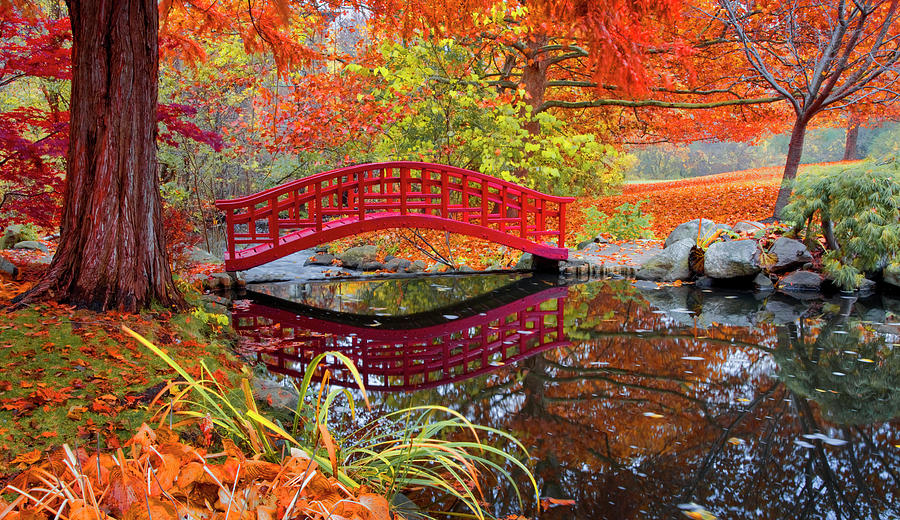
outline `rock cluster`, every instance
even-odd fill
[[[792,294],[820,291],[830,286],[830,281],[817,271],[814,256],[803,242],[782,236],[773,240],[765,237],[766,226],[757,222],[739,222],[734,227],[704,219],[696,219],[679,225],[666,239],[664,249],[644,263],[635,276],[640,280],[666,282],[696,280],[697,286],[707,288],[713,286],[750,287],[760,291],[775,290]],[[888,264],[881,275],[886,284],[900,288],[900,264]],[[877,284],[868,280],[859,291],[870,291]],[[699,236],[702,244],[696,244]]]

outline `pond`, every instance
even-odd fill
[[[301,375],[313,355],[337,349],[353,359],[365,379],[376,413],[421,404],[445,404],[475,422],[511,432],[528,448],[542,497],[575,500],[546,509],[539,518],[631,519],[700,517],[700,507],[721,518],[900,518],[900,301],[889,297],[810,299],[698,290],[689,285],[641,289],[628,280],[604,280],[566,287],[531,275],[468,276],[264,285],[234,306],[234,324],[242,337],[241,352],[264,365],[276,388]],[[500,515],[520,512],[514,495],[505,483],[486,488],[487,500]],[[349,372],[331,359],[331,384],[353,386]]]

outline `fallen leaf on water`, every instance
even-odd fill
[[[737,401],[743,403],[749,403],[750,401],[750,399],[744,398],[738,398]]]
[[[716,516],[698,504],[692,502],[685,504],[679,504],[678,507],[686,517],[698,520],[716,520]]]
[[[664,417],[663,415],[652,412],[647,412],[643,413],[644,416],[652,418],[660,418]]]
[[[731,437],[726,441],[729,443],[733,445],[740,445],[746,442],[742,439],[735,437]]]
[[[545,509],[561,506],[570,506],[575,504],[575,500],[571,499],[561,499],[549,497],[542,497],[541,500],[542,507]]]

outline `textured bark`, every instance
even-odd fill
[[[846,134],[844,155],[843,156],[843,160],[856,160],[858,157],[858,147],[859,123],[851,122],[848,126]]]
[[[531,116],[535,115],[542,109],[548,81],[547,72],[550,63],[546,52],[538,52],[548,43],[548,36],[536,36],[528,41],[527,46],[526,60],[523,67],[521,80],[527,97],[526,101],[532,109]],[[539,135],[541,131],[539,122],[531,119],[525,126],[531,136]]]
[[[782,180],[776,201],[774,211],[774,216],[779,219],[783,219],[783,210],[789,201],[793,186],[793,182],[796,177],[799,167],[802,155],[806,131],[808,122],[806,118],[799,117],[796,121],[792,130],[788,148],[787,157]]]
[[[48,298],[96,310],[117,309],[134,311],[155,302],[165,305],[180,304],[181,298],[174,286],[165,248],[156,157],[158,58],[158,8],[156,0],[68,0],[73,36],[73,70],[69,143],[60,244],[46,275],[19,303]]]

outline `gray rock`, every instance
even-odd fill
[[[754,278],[753,283],[757,291],[769,291],[774,290],[774,285],[767,275],[762,274],[764,273],[760,273]]]
[[[695,281],[695,287],[699,289],[711,289],[714,285],[714,280],[707,276],[702,276]]]
[[[738,240],[726,242],[717,242],[710,245],[704,256],[704,271],[707,276],[716,279],[732,279],[752,276],[760,271],[758,249],[756,240]]]
[[[665,248],[659,253],[646,261],[636,275],[637,279],[659,281],[673,281],[686,279],[690,277],[688,258],[694,243],[693,239],[683,239]]]
[[[0,248],[5,249],[10,249],[17,243],[25,239],[25,233],[23,227],[17,224],[13,224],[6,227],[3,235],[0,239]]]
[[[748,232],[753,234],[760,230],[765,229],[766,225],[759,222],[753,221],[740,221],[733,226],[732,229],[735,233],[741,233]]]
[[[374,245],[364,245],[350,248],[338,256],[344,267],[356,269],[357,268],[368,262],[375,262],[377,255],[377,247]]]
[[[231,276],[226,273],[212,273],[206,280],[204,286],[210,290],[227,289],[231,288],[233,280],[232,280]]]
[[[252,388],[253,394],[258,400],[270,403],[273,407],[291,410],[296,410],[297,404],[299,400],[299,395],[296,387],[291,384],[282,384],[276,381],[265,379],[261,377],[252,377]]]
[[[16,266],[5,258],[0,256],[0,272],[5,273],[15,280],[18,276],[19,272],[17,266]]]
[[[457,271],[462,272],[474,272],[477,271],[473,268],[467,265],[461,265],[457,270]]]
[[[784,237],[780,237],[774,243],[768,252],[776,257],[776,262],[768,269],[772,272],[782,272],[794,269],[802,266],[807,263],[811,262],[813,258],[807,248],[802,242],[792,239]]]
[[[376,261],[369,261],[361,264],[359,267],[360,270],[369,272],[374,271],[383,270],[385,267],[383,263]]]
[[[426,268],[424,272],[431,273],[436,273],[441,271],[441,269],[445,267],[445,265],[440,263],[434,263]]]
[[[776,325],[781,325],[794,322],[806,314],[808,307],[797,301],[793,301],[789,302],[773,298],[769,298],[765,304],[765,310],[769,315],[768,321]]]
[[[696,245],[696,241],[698,233],[698,229],[701,229],[701,237],[712,233],[717,229],[722,229],[731,230],[730,226],[723,224],[717,224],[713,221],[708,219],[702,219],[702,229],[701,226],[701,219],[695,219],[677,226],[668,236],[665,241],[665,248],[681,240],[688,239],[692,241],[691,245]]]
[[[409,273],[418,273],[424,271],[426,266],[425,262],[421,260],[416,260],[409,265],[405,270]]]
[[[19,249],[41,251],[45,253],[49,253],[49,249],[43,244],[37,241],[28,240],[24,241],[17,242],[13,247],[15,249]]]
[[[659,289],[659,286],[654,282],[647,280],[636,280],[633,284],[636,289],[644,291],[655,290]]]
[[[896,263],[888,264],[883,270],[883,280],[884,282],[893,286],[896,288],[900,288],[900,262]]]
[[[330,244],[321,244],[315,247],[315,252],[318,253],[330,253],[331,249],[331,248]]]
[[[332,265],[334,259],[334,255],[327,253],[316,253],[315,255],[310,257],[305,261],[304,265],[315,265],[328,266]]]
[[[817,273],[806,271],[797,271],[787,275],[776,284],[776,288],[781,291],[789,292],[796,291],[819,291],[825,279]]]
[[[602,235],[598,235],[593,238],[580,242],[577,247],[578,250],[586,250],[591,244],[600,245],[606,244],[610,241]]]
[[[515,269],[520,270],[529,270],[533,268],[533,258],[532,254],[528,253],[523,253],[521,257],[518,260],[515,266]]]
[[[384,268],[389,271],[397,272],[406,271],[412,264],[412,262],[406,259],[394,257],[387,260],[387,257],[384,266]]]

